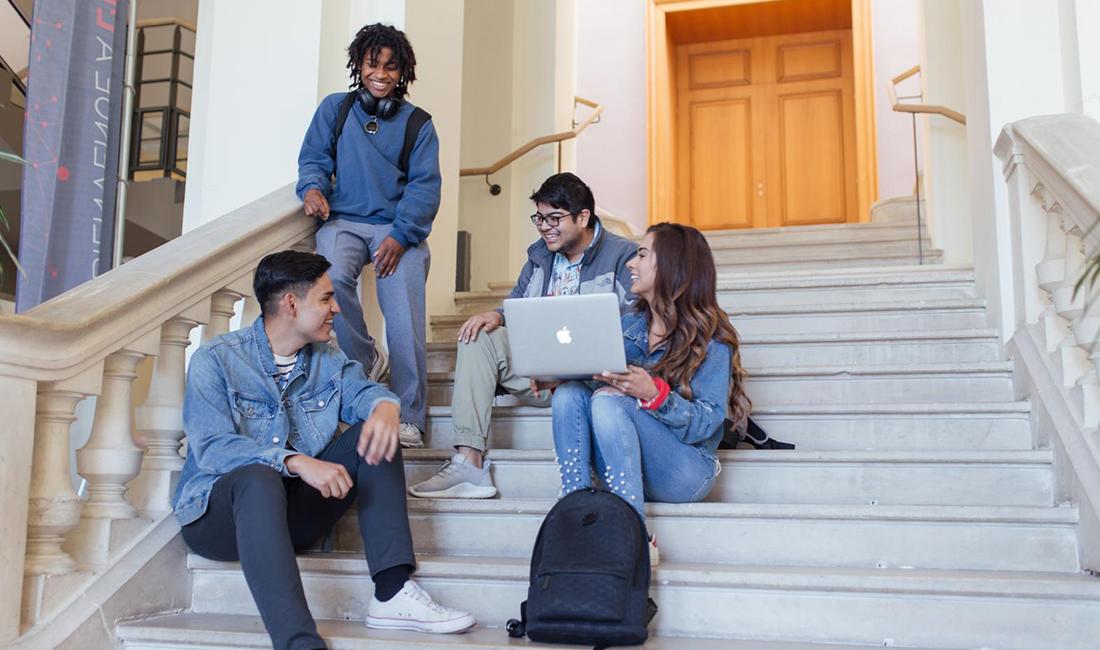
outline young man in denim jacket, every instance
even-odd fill
[[[222,335],[206,343],[191,357],[184,408],[184,429],[189,441],[187,456],[173,504],[186,543],[196,554],[219,561],[239,561],[265,626],[276,649],[309,650],[325,647],[306,603],[295,554],[309,548],[331,529],[353,501],[357,503],[358,523],[375,588],[365,622],[370,627],[443,633],[465,630],[475,624],[471,614],[439,606],[410,578],[415,562],[405,500],[405,479],[398,440],[399,402],[393,394],[365,377],[362,366],[328,344],[338,307],[324,257],[296,251],[285,251],[266,256],[257,267],[253,288],[263,313],[251,327]],[[340,434],[339,422],[356,423]]]

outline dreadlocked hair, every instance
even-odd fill
[[[751,409],[751,401],[745,393],[747,374],[741,364],[739,337],[727,314],[718,304],[716,292],[716,269],[710,248],[701,232],[692,227],[670,223],[658,223],[646,230],[654,235],[653,249],[658,267],[651,303],[638,297],[634,308],[651,320],[655,314],[666,326],[667,352],[652,370],[652,374],[662,377],[685,398],[692,399],[690,381],[706,357],[707,347],[712,339],[730,346],[731,354],[731,377],[727,413],[738,428],[745,420]]]
[[[362,88],[362,63],[368,56],[371,62],[376,62],[383,48],[391,48],[393,58],[400,71],[400,78],[394,89],[393,95],[397,99],[403,99],[408,91],[408,86],[416,80],[415,69],[416,61],[412,47],[404,32],[389,25],[375,23],[361,28],[347,49],[349,74],[351,81],[349,88],[353,90]]]

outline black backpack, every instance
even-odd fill
[[[516,639],[526,634],[532,641],[592,645],[599,648],[615,645],[636,645],[644,643],[648,637],[647,625],[658,609],[648,594],[650,577],[649,550],[644,526],[640,517],[623,499],[605,490],[588,489],[571,493],[557,502],[543,521],[533,550],[528,598],[521,606],[521,621],[509,620],[507,626],[508,634]]]
[[[419,107],[414,108],[406,123],[404,135],[403,146],[399,156],[398,167],[407,177],[409,169],[409,158],[419,133],[424,124],[431,119],[431,115]],[[330,147],[329,152],[334,164],[332,176],[336,177],[337,151],[337,144],[350,111],[356,100],[358,91],[350,91],[340,103],[336,120],[330,140]]]

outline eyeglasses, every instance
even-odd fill
[[[551,227],[556,228],[559,226],[561,219],[567,216],[572,216],[573,213],[552,213],[547,215],[543,215],[537,212],[529,216],[533,224],[537,227],[541,227],[545,224],[547,224]]]

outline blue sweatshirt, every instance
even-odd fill
[[[441,176],[438,163],[439,143],[432,121],[426,122],[417,137],[409,158],[408,177],[399,169],[398,162],[404,141],[405,126],[414,106],[406,100],[392,119],[378,120],[379,130],[374,134],[366,134],[364,127],[370,119],[357,101],[349,112],[337,148],[336,183],[332,183],[333,162],[330,156],[330,142],[340,103],[347,94],[342,92],[329,95],[321,102],[306,133],[299,156],[297,195],[301,199],[309,189],[318,188],[330,203],[330,218],[345,218],[375,224],[394,224],[390,235],[404,247],[413,246],[427,238],[440,203]]]

